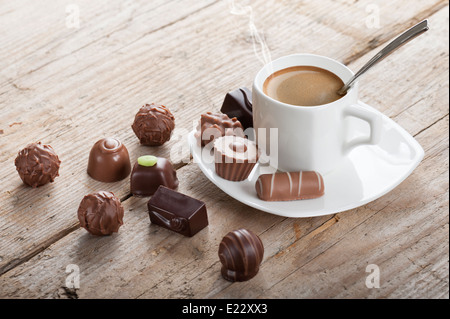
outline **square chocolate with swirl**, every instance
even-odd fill
[[[160,186],[148,202],[149,215],[151,223],[156,224],[163,227],[186,236],[191,237],[208,225],[208,220],[206,207],[204,202],[198,200],[163,186]]]

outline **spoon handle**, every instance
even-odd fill
[[[354,83],[357,78],[363,74],[370,68],[377,63],[382,60],[404,44],[423,33],[429,29],[428,20],[424,20],[402,33],[379,52],[370,60],[337,92],[341,95],[344,95],[347,91]]]

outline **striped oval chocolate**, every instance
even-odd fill
[[[260,263],[262,262],[264,252],[264,248],[262,242],[258,236],[251,231],[246,229],[240,229],[228,233],[222,240],[219,246],[218,254],[222,264],[221,273],[225,279],[233,282],[236,281],[245,281],[254,277],[259,270]]]
[[[260,175],[257,180],[255,186],[258,197],[265,201],[284,201],[308,199],[313,199],[323,196],[325,190],[323,178],[318,172],[312,171],[301,171],[299,172],[288,172]]]

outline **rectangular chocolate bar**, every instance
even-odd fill
[[[152,224],[153,223],[186,236],[191,237],[208,225],[208,220],[206,207],[204,202],[198,200],[163,186],[160,186],[151,198],[148,203],[149,216]]]
[[[301,171],[297,172],[286,172],[270,174],[263,174],[258,177],[255,186],[258,197],[265,201],[284,201],[310,199],[318,198],[324,195],[325,190],[324,181],[322,175],[314,171]]]

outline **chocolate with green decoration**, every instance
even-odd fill
[[[157,157],[149,155],[145,155],[138,158],[137,162],[135,164],[131,173],[130,184],[130,190],[133,196],[144,197],[152,196],[156,191],[160,185],[162,185],[171,189],[177,189],[179,182],[176,175],[176,172],[171,163],[166,159],[162,157]]]

